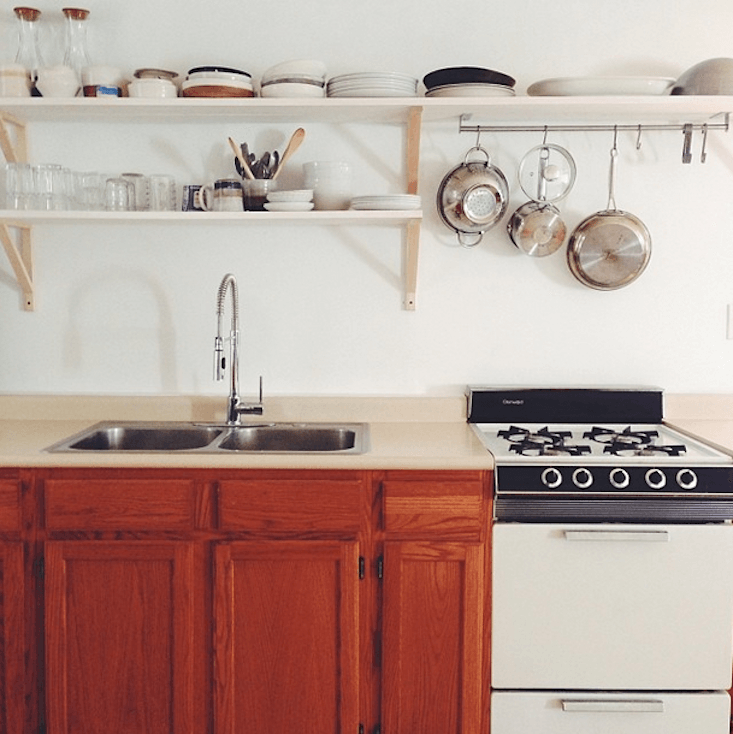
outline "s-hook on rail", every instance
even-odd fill
[[[730,113],[720,113],[711,118],[712,121],[717,117],[723,116],[724,120],[720,122],[688,123],[644,123],[634,124],[626,123],[612,124],[608,123],[598,124],[564,124],[542,125],[470,125],[465,122],[473,115],[469,114],[462,114],[459,118],[459,133],[473,133],[479,136],[483,133],[524,132],[535,132],[547,134],[551,132],[604,132],[633,131],[637,133],[636,148],[641,148],[641,140],[643,131],[666,131],[671,130],[681,131],[684,136],[682,159],[682,163],[692,163],[692,137],[695,130],[701,131],[703,136],[702,148],[700,159],[703,164],[706,160],[707,135],[710,130],[721,130],[727,132],[730,128]]]

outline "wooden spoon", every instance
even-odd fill
[[[298,128],[293,134],[280,160],[277,168],[272,177],[273,180],[277,178],[285,163],[295,152],[300,146],[305,136],[305,130],[302,128]]]
[[[230,136],[228,141],[246,177],[251,180],[256,179],[251,169],[247,160],[243,156],[240,148]]]

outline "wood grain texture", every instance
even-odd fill
[[[219,483],[219,504],[220,528],[224,530],[246,531],[260,535],[284,535],[304,538],[345,537],[355,537],[359,530],[362,516],[362,495],[365,485],[359,478],[348,480],[308,479],[269,479],[242,481],[223,481]]]
[[[177,531],[194,529],[195,513],[194,481],[181,479],[168,479],[157,477],[134,479],[84,479],[80,478],[50,479],[45,482],[45,521],[47,529],[53,531],[88,530],[132,531],[137,530],[160,530]]]
[[[21,526],[20,501],[20,482],[12,479],[6,480],[0,478],[0,532],[6,532],[19,531]]]
[[[191,546],[185,543],[51,541],[46,548],[46,656],[47,721],[49,734],[190,734],[193,726],[193,662],[192,637],[193,583]]]
[[[437,481],[426,478],[422,481],[389,479],[383,482],[385,530],[389,537],[435,537],[474,540],[479,540],[484,532],[484,484],[480,481]]]
[[[483,678],[485,608],[484,549],[482,545],[439,542],[387,542],[385,551],[384,628],[383,730],[392,734],[479,734],[484,731],[484,698],[488,693],[488,681]]]
[[[24,577],[23,548],[20,542],[0,542],[0,734],[20,734],[24,733],[25,713],[25,667],[24,662],[25,644],[24,593],[25,588]]]
[[[351,542],[289,541],[247,541],[219,544],[215,550],[215,729],[217,733],[307,731],[322,734],[345,734],[358,731],[359,695],[358,544]]]

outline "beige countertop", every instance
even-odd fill
[[[165,454],[120,453],[108,454],[93,453],[63,454],[45,452],[45,448],[102,420],[135,420],[222,422],[225,397],[0,395],[0,467],[93,467],[238,468],[474,470],[493,468],[493,458],[483,447],[466,421],[466,406],[464,397],[266,397],[264,415],[251,420],[310,422],[363,422],[369,424],[370,444],[368,451],[360,455],[330,454],[214,454],[180,452]],[[665,395],[665,418],[668,423],[709,441],[733,454],[733,395]]]
[[[170,397],[0,396],[0,466],[11,467],[281,468],[310,469],[392,469],[438,470],[488,469],[493,467],[493,458],[483,447],[465,420],[465,399],[461,397],[439,398],[350,398],[330,397],[265,399],[265,414],[250,419],[254,422],[270,421],[361,422],[369,423],[370,445],[364,454],[211,454],[191,452],[157,453],[49,453],[44,449],[102,420],[161,420],[219,422],[223,420],[225,398]]]

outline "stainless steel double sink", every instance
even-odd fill
[[[367,423],[271,423],[267,422],[249,423],[233,426],[218,424],[191,422],[127,422],[117,421],[98,423],[47,448],[47,452],[62,453],[97,452],[102,453],[130,452],[143,453],[328,453],[361,454],[368,450],[369,432]]]

